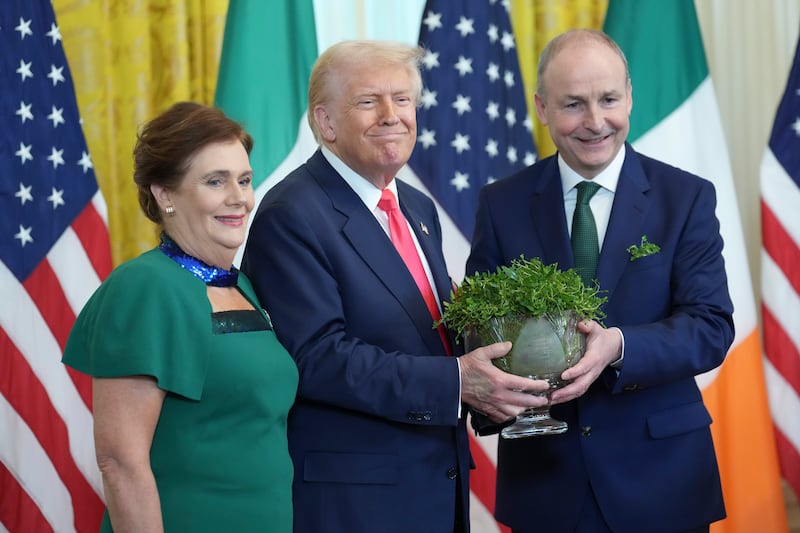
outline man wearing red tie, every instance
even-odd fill
[[[296,532],[468,532],[470,454],[465,423],[466,405],[482,412],[498,423],[513,417],[526,407],[541,405],[544,399],[517,391],[543,391],[547,383],[505,374],[493,367],[490,359],[506,354],[511,344],[497,344],[456,357],[447,356],[457,349],[443,330],[432,328],[452,287],[441,249],[442,234],[435,207],[428,197],[394,177],[409,158],[416,140],[416,110],[421,92],[420,48],[374,41],[352,41],[336,44],[318,58],[309,82],[309,122],[321,149],[267,193],[253,222],[242,265],[271,316],[278,336],[297,362],[300,373],[298,397],[289,419],[289,444],[295,467],[294,496]]]

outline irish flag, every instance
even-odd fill
[[[725,138],[707,65],[693,0],[610,0],[604,30],[618,42],[629,60],[634,100],[629,139],[637,150],[704,177],[715,184],[718,202],[716,215],[720,218],[729,288],[735,308],[736,337],[724,364],[717,370],[697,378],[713,419],[712,430],[720,467],[728,518],[713,525],[712,532],[787,531],[787,525],[775,445],[766,391],[755,303]]]
[[[269,2],[258,2],[231,0],[228,9],[214,105],[225,111],[228,116],[242,123],[255,140],[251,161],[254,172],[254,186],[256,190],[256,207],[269,188],[302,163],[313,153],[317,146],[306,120],[308,79],[318,53],[312,0],[273,0]]]

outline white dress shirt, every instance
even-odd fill
[[[606,168],[591,180],[601,186],[592,197],[589,204],[594,218],[598,236],[599,251],[602,250],[621,170],[625,157],[626,147],[623,145],[616,156]],[[572,222],[577,201],[577,191],[576,187],[581,181],[588,181],[569,167],[559,152],[558,157],[558,163],[564,194],[564,203],[568,230],[571,238]],[[610,328],[618,331],[621,339],[621,356],[610,365],[618,371],[622,366],[624,355],[624,335],[620,328]]]

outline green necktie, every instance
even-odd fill
[[[596,274],[599,252],[598,238],[595,220],[589,205],[590,200],[600,187],[600,185],[591,181],[583,181],[576,186],[577,192],[577,199],[572,224],[572,232],[571,239],[576,268],[586,286],[592,285]]]

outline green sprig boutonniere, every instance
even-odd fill
[[[646,235],[643,235],[641,239],[640,245],[631,245],[626,249],[630,256],[630,262],[653,254],[659,253],[661,249],[657,244],[649,242]]]

